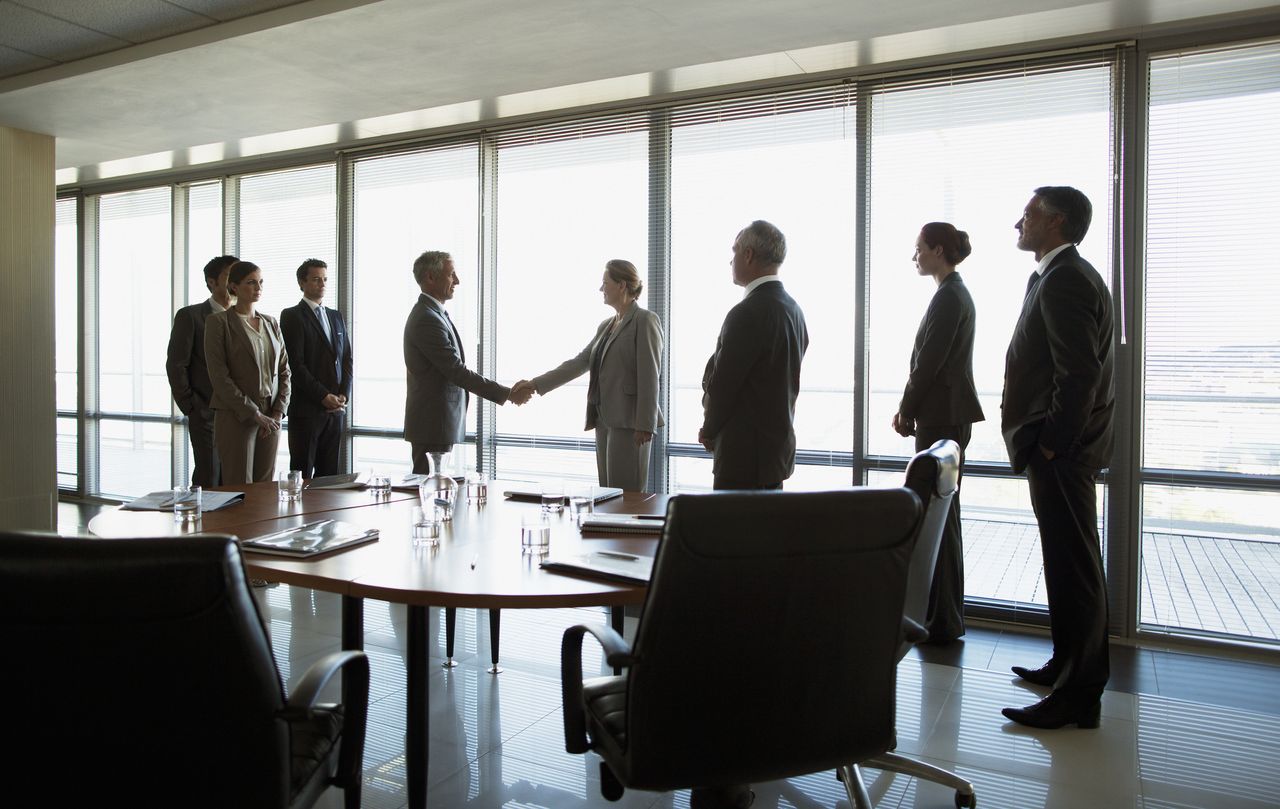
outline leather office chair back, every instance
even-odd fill
[[[625,728],[626,762],[610,762],[623,784],[636,788],[660,789],[742,783],[829,769],[892,747],[895,677],[908,558],[921,512],[918,496],[906,488],[891,490],[854,489],[841,492],[691,495],[672,497],[647,599],[640,618],[628,677]]]
[[[291,735],[290,723],[279,715],[286,701],[264,626],[248,589],[238,546],[228,537],[102,540],[0,534],[0,632],[5,648],[0,669],[0,690],[8,704],[0,733],[6,747],[4,789],[40,797],[40,805],[98,805],[126,801],[129,806],[287,807],[300,788],[291,782],[291,757],[309,755]]]
[[[905,486],[916,492],[925,507],[910,565],[904,616],[922,627],[926,622],[929,596],[941,544],[942,533],[958,483],[960,457],[958,444],[950,440],[940,440],[927,450],[917,453],[909,463],[906,472]],[[904,656],[912,644],[911,640],[905,640],[899,654]]]

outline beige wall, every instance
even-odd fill
[[[54,336],[54,238],[55,216],[54,137],[0,126],[0,528],[30,528],[51,530],[55,527],[56,483],[56,450]]]

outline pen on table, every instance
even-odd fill
[[[470,567],[473,571],[476,567],[478,562],[478,554],[471,559]]]
[[[638,561],[639,557],[633,554],[611,551],[604,550],[597,553],[601,556],[630,561]]]

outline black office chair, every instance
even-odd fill
[[[958,484],[960,457],[959,447],[954,441],[942,440],[914,456],[907,467],[905,486],[915,492],[925,505],[924,514],[912,554],[904,610],[908,630],[897,653],[898,661],[917,643],[928,638],[923,627],[926,621],[929,595],[940,548],[943,528]],[[886,752],[860,762],[865,767],[904,774],[948,786],[956,790],[955,801],[957,807],[976,807],[976,795],[972,783],[946,770],[891,752]],[[854,803],[855,809],[871,809],[871,804]]]
[[[13,806],[248,807],[309,807],[331,785],[342,787],[347,808],[359,807],[368,695],[369,662],[363,652],[330,653],[313,665],[286,699],[265,628],[248,586],[236,540],[223,536],[109,540],[3,533],[0,537],[0,685],[6,704],[0,734],[3,803]],[[342,705],[318,704],[318,694],[336,672],[343,672]]]
[[[610,628],[581,625],[566,630],[561,646],[566,749],[573,754],[594,750],[602,756],[602,795],[616,801],[625,787],[653,790],[727,786],[842,768],[851,797],[863,782],[854,762],[869,759],[893,747],[894,699],[908,561],[922,511],[917,494],[904,488],[812,493],[736,493],[673,496],[633,647]],[[589,632],[603,645],[609,665],[628,667],[626,674],[582,681],[582,637]]]

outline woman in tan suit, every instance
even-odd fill
[[[595,430],[599,484],[634,491],[646,490],[650,458],[651,440],[656,429],[665,424],[657,403],[664,334],[657,316],[636,303],[643,286],[633,263],[617,259],[607,262],[600,289],[605,303],[615,309],[615,315],[601,323],[591,341],[577,356],[526,383],[542,395],[586,373],[590,373],[585,429]],[[519,384],[513,394],[521,393]]]
[[[222,462],[224,485],[273,480],[282,417],[288,405],[290,389],[290,371],[283,337],[277,320],[255,310],[262,293],[263,279],[258,265],[241,260],[230,267],[228,286],[237,303],[233,308],[210,315],[206,321],[204,350],[212,389],[212,407],[214,411],[214,442]]]

